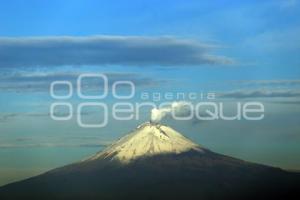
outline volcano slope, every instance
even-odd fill
[[[271,199],[292,199],[300,193],[300,174],[285,171],[281,169],[248,162],[223,155],[215,153],[194,143],[170,127],[157,124],[145,123],[136,128],[133,132],[120,139],[105,150],[79,162],[49,171],[38,176],[4,186],[0,188],[0,199],[5,200],[24,199],[39,200],[44,199],[48,200],[82,199],[87,200],[104,199],[186,199],[190,198],[197,199]]]

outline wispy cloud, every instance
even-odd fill
[[[6,122],[18,116],[18,114],[16,113],[6,113],[8,114],[4,114],[0,115],[0,123]]]
[[[20,148],[41,147],[105,147],[111,144],[113,142],[102,138],[94,136],[69,136],[67,137],[33,137],[23,137],[12,139],[14,140],[2,141],[0,143],[0,149],[3,148]]]
[[[280,7],[280,8],[285,9],[292,8],[298,5],[299,1],[298,3],[298,0],[281,0],[277,2]]]
[[[26,92],[48,92],[50,87],[51,82],[61,80],[69,81],[73,83],[76,83],[76,80],[81,73],[77,72],[65,73],[67,72],[50,72],[46,73],[28,72],[8,72],[0,74],[0,91]],[[109,84],[112,84],[113,82],[122,80],[131,81],[135,84],[136,87],[148,87],[166,84],[169,80],[164,80],[154,79],[140,74],[134,73],[124,73],[110,72],[105,74],[109,80]],[[93,90],[101,88],[103,82],[99,79],[90,79],[82,83],[86,86],[85,90]],[[56,90],[67,89],[64,87],[57,87]],[[75,89],[76,88],[76,84],[74,84]]]
[[[280,100],[278,101],[272,101],[269,103],[279,104],[294,105],[300,105],[300,100],[294,100],[284,101]]]
[[[256,90],[241,90],[225,92],[219,95],[220,97],[231,98],[243,99],[244,98],[263,98],[282,97],[300,97],[300,90],[284,89],[286,90],[270,90],[258,89]]]
[[[300,79],[280,79],[278,80],[241,80],[231,81],[231,83],[236,84],[240,86],[240,85],[251,86],[291,86],[300,85]]]
[[[197,41],[174,38],[175,37],[160,37],[118,36],[97,36],[81,37],[62,36],[58,37],[39,37],[17,38],[0,38],[0,67],[17,67],[40,66],[86,65],[123,65],[146,66],[152,65],[165,66],[191,65],[214,64],[231,64],[233,60],[223,56],[219,56],[209,53],[213,50],[217,48],[217,46],[201,43]]]
[[[89,142],[91,143],[85,142],[75,144],[61,143],[53,143],[45,142],[41,142],[39,143],[21,144],[8,143],[4,144],[0,144],[0,149],[3,148],[22,148],[39,147],[105,147],[109,145],[111,143],[109,142]]]
[[[298,51],[300,47],[300,39],[298,36],[300,33],[300,27],[295,27],[297,28],[292,28],[280,30],[271,30],[260,33],[255,36],[251,38],[246,39],[244,45],[248,47],[253,48],[257,51],[265,53],[275,52],[284,53],[298,52]]]
[[[0,113],[0,123],[2,123],[10,121],[15,119],[19,117],[34,117],[38,118],[45,117],[50,117],[50,113],[49,112],[39,113],[23,112],[25,113]],[[89,110],[91,111],[83,111],[79,114],[82,116],[86,116],[96,114],[99,112],[97,111],[93,111]],[[60,112],[55,113],[55,115],[65,116],[69,114],[69,113],[64,111],[60,111]],[[73,111],[73,115],[77,115],[80,113],[74,112]]]
[[[32,117],[47,117],[51,115],[48,113],[0,113],[0,123],[8,122],[9,121],[21,116]]]

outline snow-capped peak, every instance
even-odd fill
[[[159,154],[170,153],[176,153],[176,154],[188,151],[193,149],[198,151],[203,152],[202,148],[171,128],[163,125],[147,122],[139,126],[131,133],[123,137],[109,147],[103,151],[89,158],[88,160],[94,160],[104,158],[113,160],[117,160],[124,163],[127,163],[137,158],[145,156],[150,156]]]

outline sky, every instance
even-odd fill
[[[82,159],[102,149],[113,141],[129,132],[141,123],[150,119],[149,109],[141,111],[141,119],[123,122],[114,120],[110,116],[108,125],[102,128],[81,128],[76,122],[76,111],[72,119],[65,121],[53,121],[49,113],[50,105],[58,100],[51,98],[49,91],[52,81],[70,81],[76,92],[76,80],[81,73],[103,73],[107,75],[110,94],[114,82],[126,80],[134,82],[137,94],[129,101],[133,103],[142,102],[140,96],[143,92],[156,93],[178,92],[217,93],[217,102],[226,102],[226,112],[231,113],[236,110],[234,105],[238,102],[255,101],[263,102],[265,109],[265,118],[260,121],[193,121],[177,122],[169,118],[164,122],[200,144],[214,151],[246,160],[288,169],[300,169],[300,124],[300,58],[300,2],[296,0],[238,1],[167,1],[115,1],[69,0],[59,1],[14,0],[1,3],[0,14],[0,185],[44,172],[50,169]],[[85,120],[101,119],[101,111],[90,109],[83,113]],[[95,94],[99,91],[97,79],[86,82],[88,94]],[[84,101],[75,94],[67,100],[75,108]],[[110,95],[101,102],[111,106],[118,101]],[[67,94],[66,87],[57,87],[58,94]],[[123,95],[129,92],[125,86],[119,90]]]

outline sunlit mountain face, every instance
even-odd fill
[[[30,0],[25,2],[13,1],[1,3],[0,11],[0,199],[118,199],[122,197],[137,199],[181,199],[185,198],[206,199],[225,199],[282,198],[287,199],[298,192],[300,165],[300,70],[299,66],[300,4],[299,0],[277,0],[244,2],[180,0],[164,1],[99,1],[91,0],[65,1],[55,0],[48,2]]]

